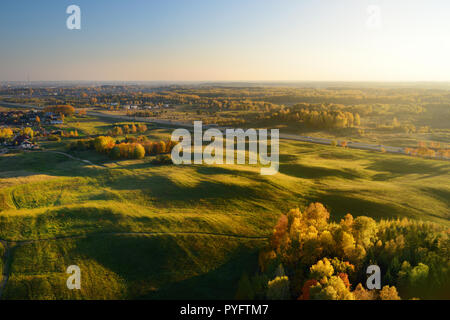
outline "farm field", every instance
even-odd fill
[[[272,176],[261,176],[257,166],[239,165],[153,165],[148,157],[142,160],[113,160],[92,151],[67,151],[63,144],[71,139],[64,139],[63,143],[43,143],[44,150],[0,155],[0,239],[8,241],[10,255],[8,261],[10,274],[2,293],[3,299],[51,299],[200,298],[234,298],[241,274],[256,271],[258,251],[265,245],[279,216],[296,207],[305,208],[310,202],[321,202],[331,211],[330,221],[338,222],[348,213],[357,216],[365,215],[377,220],[410,218],[416,220],[431,221],[446,227],[450,226],[449,206],[450,190],[450,162],[357,150],[280,140],[280,172]],[[88,270],[83,288],[75,292],[65,290],[65,268],[71,264],[77,264]],[[108,131],[113,124],[90,118],[75,125],[82,135]],[[171,132],[166,129],[154,129],[145,133],[151,139],[166,139]],[[49,151],[67,152],[76,158],[92,161],[92,165]],[[0,256],[4,257],[5,246],[0,242]]]

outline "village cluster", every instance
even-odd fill
[[[29,111],[13,110],[15,111],[0,112],[0,147],[2,148],[0,152],[2,153],[9,149],[22,149],[35,150],[40,148],[33,140],[34,137],[39,136],[45,136],[58,134],[57,129],[49,132],[41,125],[57,125],[65,123],[62,115],[49,112],[39,111],[35,110]]]

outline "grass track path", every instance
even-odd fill
[[[99,167],[107,168],[105,166],[92,163],[91,161],[78,158],[71,155],[67,153],[58,151],[42,150],[38,152],[45,152],[49,153],[58,154],[65,156],[73,160],[78,161],[91,165]]]

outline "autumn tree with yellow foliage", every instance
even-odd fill
[[[436,224],[405,219],[392,221],[382,220],[378,223],[370,217],[361,216],[355,218],[350,214],[345,215],[339,223],[330,222],[330,212],[321,203],[312,203],[303,212],[298,209],[293,209],[278,219],[266,248],[259,253],[259,279],[263,275],[269,279],[267,285],[267,298],[290,299],[374,300],[392,300],[418,298],[424,299],[448,297],[448,290],[450,286],[449,231]],[[367,277],[366,271],[368,266],[375,264],[382,270],[382,290],[369,290],[365,288]],[[289,294],[285,294],[287,285]],[[282,267],[283,275],[279,272]]]

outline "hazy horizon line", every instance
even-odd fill
[[[87,83],[91,82],[100,83],[172,83],[450,83],[450,80],[0,80],[0,83],[40,83],[51,82],[80,83]]]

